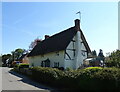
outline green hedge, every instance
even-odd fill
[[[21,73],[26,74],[26,70],[29,69],[29,64],[16,64],[14,67],[13,71]]]
[[[29,68],[29,64],[19,64],[18,67],[21,68]]]
[[[36,67],[34,68],[32,68],[32,72],[34,77],[34,79],[38,80],[38,81],[57,86],[65,87],[68,88],[72,88],[84,90],[113,90],[120,89],[119,87],[120,85],[120,69],[116,68],[107,68],[95,67],[91,67],[84,69],[80,70],[82,69],[75,70],[61,71],[57,69],[50,68]]]
[[[31,67],[32,74],[32,78],[38,81],[49,84],[54,84],[60,77],[63,73],[63,72],[55,68],[51,68],[39,67],[33,67],[32,69]]]
[[[87,88],[87,90],[96,90],[94,91],[99,90],[110,90],[108,91],[115,90],[120,90],[120,69],[116,68],[102,68],[92,67],[94,68],[90,67],[92,68],[83,69],[80,73],[81,73],[77,78],[77,80],[79,80],[78,84],[77,84],[80,89],[84,89],[83,90]]]
[[[120,90],[120,69],[116,68],[108,68],[94,67],[90,67],[83,69],[73,70],[71,69],[63,71],[53,68],[38,67],[35,67],[27,69],[30,70],[32,75],[31,76],[34,80],[50,85],[64,88],[84,90],[90,90],[95,91],[101,90],[103,91],[108,90],[112,91],[110,90]]]

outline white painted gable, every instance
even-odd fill
[[[87,58],[87,51],[84,43],[83,42],[81,38],[81,31],[73,30],[72,32],[75,31],[75,32],[77,31],[76,35],[73,38],[70,42],[65,50],[58,51],[56,52],[52,52],[42,55],[33,56],[29,57],[29,59],[30,67],[35,66],[53,67],[63,67],[64,69],[68,68],[77,69],[83,65],[83,60]],[[79,22],[78,20],[77,23]],[[79,30],[79,28],[77,29]]]

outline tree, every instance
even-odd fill
[[[39,38],[35,39],[36,40],[32,41],[29,47],[29,50],[32,50],[38,43],[42,41],[42,39],[37,39]]]
[[[104,57],[102,49],[100,49],[98,56],[100,59],[100,60],[104,61],[105,58]]]
[[[0,68],[2,65],[2,55],[0,55]]]
[[[105,58],[103,54],[103,50],[101,49],[100,48],[98,56],[98,60],[102,61],[101,60],[103,61],[103,68],[105,63],[105,61],[104,63],[105,59]]]
[[[95,59],[97,56],[97,54],[95,50],[91,52],[92,55]]]
[[[17,50],[10,52],[12,53],[12,57],[13,61],[18,59],[25,51],[25,49],[17,48],[19,49],[15,49]]]
[[[110,67],[114,67],[112,66],[117,67],[119,67],[120,69],[120,50],[115,50],[117,51],[113,51],[109,56],[109,59],[105,61],[106,65],[106,66]]]
[[[4,54],[3,56],[2,54],[2,59],[3,65],[6,65],[6,60],[10,58],[11,56],[11,54]]]

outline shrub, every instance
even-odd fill
[[[87,68],[82,71],[81,70],[81,75],[77,77],[80,79],[77,79],[81,82],[78,83],[81,88],[81,89],[85,89],[87,87],[88,90],[113,90],[120,89],[119,87],[120,85],[120,69],[116,68],[106,68],[90,67],[91,68]]]
[[[118,86],[120,86],[119,84],[120,82],[120,69],[116,68],[104,68],[103,70],[95,73],[92,77],[98,81],[101,88],[102,89],[113,90],[118,89]]]
[[[76,86],[77,80],[76,79],[79,74],[80,73],[76,70],[68,69],[64,71],[61,77],[60,79],[59,77],[59,84],[63,86],[61,87],[66,87],[70,89],[73,88],[77,87]]]
[[[29,64],[26,64],[22,63],[24,64],[19,64],[18,67],[21,68],[29,68]]]
[[[109,58],[109,59],[105,61],[106,66],[109,67],[116,67],[120,68],[120,50],[115,50],[117,51],[114,51],[110,54],[108,58]]]
[[[20,74],[21,73],[26,74],[26,69],[24,68],[29,68],[29,64],[19,64],[18,66]]]
[[[98,67],[90,67],[83,69],[84,72],[92,74],[96,72],[100,71],[104,68]]]
[[[119,85],[120,87],[120,69],[118,68],[109,68],[93,67],[89,67],[84,69],[80,69],[76,70],[68,69],[64,71],[62,71],[58,69],[54,68],[42,67],[33,67],[26,70],[33,72],[32,73],[31,77],[35,80],[40,82],[45,83],[49,85],[60,87],[72,89],[72,88],[82,90],[90,90],[94,91],[103,90],[101,91],[108,90],[116,90],[116,89],[120,90]],[[23,68],[21,69],[25,69],[27,68]]]
[[[63,72],[55,68],[39,67],[33,67],[32,69],[31,67],[32,73],[32,78],[33,78],[38,81],[45,83],[54,84],[58,79],[58,77],[59,79],[61,74],[62,76]]]
[[[12,70],[12,71],[19,72],[19,68],[18,67],[14,67]]]
[[[15,64],[14,67],[13,71],[21,73],[26,74],[26,70],[27,72],[26,67],[28,69],[29,68],[29,64]]]

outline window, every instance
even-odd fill
[[[50,67],[50,60],[48,59],[43,61],[42,60],[41,66],[44,67]]]
[[[59,67],[59,62],[54,62],[54,67]]]

